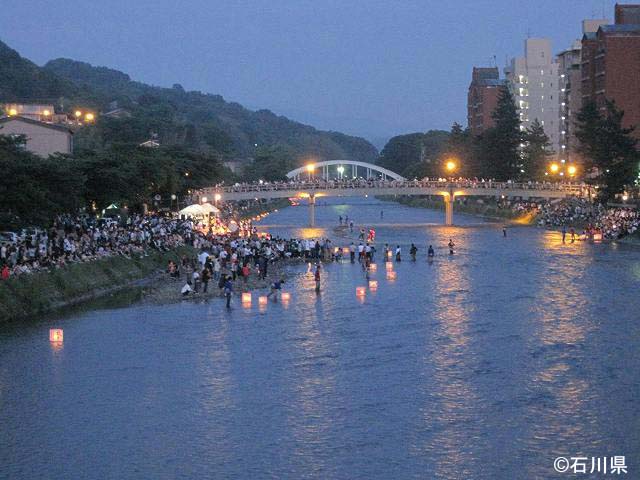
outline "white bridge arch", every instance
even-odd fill
[[[328,160],[309,164],[290,171],[285,175],[290,179],[294,179],[306,174],[307,175],[313,174],[316,175],[321,172],[322,179],[329,180],[329,167],[334,166],[342,167],[351,166],[351,176],[345,171],[336,176],[345,176],[345,178],[354,178],[358,176],[357,171],[358,167],[367,169],[365,178],[370,179],[374,171],[379,173],[386,177],[399,181],[404,181],[405,178],[381,166],[365,162],[349,160]]]

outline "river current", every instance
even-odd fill
[[[511,227],[504,238],[501,225],[455,214],[456,227],[442,227],[443,213],[366,199],[353,200],[321,199],[316,209],[317,228],[308,230],[306,206],[290,207],[265,217],[260,228],[282,236],[331,237],[336,245],[347,245],[353,238],[334,230],[340,214],[377,230],[377,289],[357,298],[356,287],[367,285],[358,263],[330,264],[323,270],[320,295],[316,294],[306,265],[291,267],[285,287],[292,300],[259,307],[255,291],[252,307],[243,309],[237,297],[230,312],[220,300],[162,305],[127,304],[36,319],[27,323],[0,325],[0,478],[21,479],[236,479],[284,478],[351,479],[506,479],[569,478],[553,470],[555,457],[590,457],[625,455],[630,478],[640,478],[640,296],[640,249],[619,244],[562,243],[560,233],[529,227]],[[403,261],[392,266],[397,278],[388,280],[380,252],[385,242],[403,248]],[[49,328],[63,328],[64,342],[58,345],[49,342]],[[419,247],[417,262],[411,262],[407,252],[412,241]],[[426,247],[431,243],[437,252],[434,262],[426,261]],[[456,255],[447,255],[449,237],[456,243]]]

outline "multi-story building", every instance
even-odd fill
[[[613,101],[619,109],[624,110],[623,127],[636,127],[634,135],[640,139],[640,69],[640,5],[615,5],[615,25],[601,25],[595,33],[587,33],[583,36],[581,68],[582,76],[582,103],[595,102],[601,109],[605,108],[606,101]]]
[[[486,130],[494,126],[493,113],[497,105],[499,95],[500,87],[504,86],[504,81],[499,79],[499,71],[497,67],[474,67],[468,93],[468,127],[473,135],[480,135]]]
[[[530,38],[525,41],[525,56],[512,59],[510,65],[505,68],[505,75],[514,97],[520,118],[522,131],[528,128],[536,119],[540,121],[549,140],[553,151],[559,153],[560,143],[558,125],[559,117],[558,113],[560,89],[559,85],[558,64],[552,55],[550,39],[540,38]]]
[[[575,135],[575,125],[576,117],[582,106],[582,96],[581,83],[582,79],[581,66],[581,54],[582,44],[581,40],[576,40],[571,47],[558,54],[557,59],[559,71],[559,87],[560,85],[558,131],[560,160],[564,163],[573,161],[576,152],[577,142]],[[598,20],[583,20],[582,25],[582,35],[595,33],[600,26],[609,22],[599,18]]]

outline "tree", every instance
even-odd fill
[[[474,147],[474,139],[468,129],[463,129],[461,125],[456,122],[452,126],[451,131],[440,156],[440,170],[444,171],[444,164],[448,159],[452,159],[457,162],[458,168],[456,174],[469,177],[475,176],[479,176],[480,174]]]
[[[522,139],[522,134],[520,130],[520,123],[513,96],[507,87],[501,87],[496,108],[492,116],[495,122],[495,126],[485,132],[480,141],[480,158],[482,174],[500,180],[514,179],[520,172],[521,167],[520,146]]]
[[[604,200],[610,199],[632,184],[637,178],[640,156],[636,148],[637,140],[632,137],[633,128],[623,128],[622,123],[624,112],[616,107],[615,102],[607,101],[602,112],[598,110],[596,105],[592,103],[586,104],[578,115],[578,119],[576,135],[580,143],[579,149],[587,161],[588,167],[592,167],[592,179],[605,185],[600,192]]]
[[[396,136],[390,139],[383,149],[378,159],[377,164],[408,178],[440,175],[438,161],[446,141],[449,136],[448,132],[440,130],[431,130],[425,133],[414,133]]]
[[[539,120],[535,119],[533,123],[528,127],[523,136],[523,142],[524,146],[521,151],[522,165],[520,177],[525,179],[544,180],[548,157],[553,153],[550,149],[550,142],[548,137],[545,132],[543,127]]]
[[[269,181],[286,180],[286,173],[296,168],[295,158],[293,153],[290,149],[283,146],[274,146],[272,147],[258,147],[255,157],[251,164],[246,167],[244,173],[244,177],[251,181],[255,181],[262,180]]]

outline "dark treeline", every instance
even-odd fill
[[[157,195],[161,198],[159,205],[171,206],[171,196],[176,195],[176,201],[184,198],[193,189],[211,185],[229,178],[230,173],[218,160],[199,153],[190,152],[178,147],[146,148],[133,145],[119,145],[106,150],[79,152],[72,156],[57,155],[44,158],[34,155],[24,149],[24,138],[14,138],[0,135],[0,201],[0,229],[11,229],[22,226],[32,225],[49,226],[57,214],[84,212],[94,214],[114,203],[131,211],[141,211],[143,204],[152,205]]]
[[[571,180],[567,170],[568,165],[559,165],[556,173],[548,168],[557,155],[550,148],[550,142],[541,124],[536,118],[526,130],[521,130],[518,114],[512,94],[504,87],[500,93],[497,107],[493,114],[495,125],[479,136],[474,136],[455,122],[450,132],[434,131],[396,136],[389,141],[380,154],[379,164],[408,178],[440,177],[449,176],[444,167],[448,160],[454,160],[456,164],[455,176],[472,177],[501,180],[544,181]],[[631,135],[633,129],[622,128],[623,113],[612,103],[608,103],[603,111],[592,104],[585,105],[578,117],[576,136],[580,144],[580,161],[575,164],[577,174],[575,178],[591,183],[606,186],[600,192],[602,199],[609,200],[626,189],[633,187],[638,177],[638,164],[640,160],[636,146],[636,141]]]

